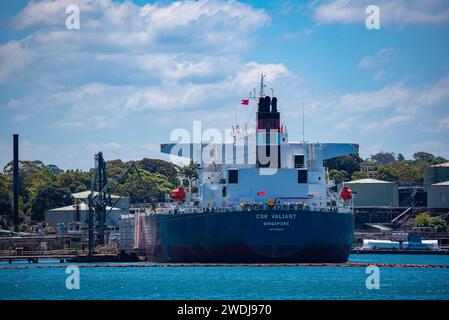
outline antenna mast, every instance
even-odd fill
[[[266,77],[262,72],[261,76],[260,91],[260,97],[264,97],[265,96],[264,92],[264,88],[267,86],[264,84],[264,78]]]

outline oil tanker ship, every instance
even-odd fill
[[[326,169],[323,165],[323,160],[358,152],[358,145],[351,143],[325,143],[289,142],[287,128],[282,124],[276,98],[264,94],[264,77],[262,74],[258,98],[250,94],[250,99],[242,100],[242,104],[257,103],[256,122],[253,128],[234,126],[230,132],[231,141],[222,143],[173,143],[161,145],[161,152],[194,160],[197,165],[198,176],[197,180],[198,194],[195,199],[188,197],[187,201],[173,201],[164,208],[121,216],[120,226],[121,238],[121,250],[128,253],[136,253],[153,262],[226,263],[295,263],[346,262],[351,248],[354,230],[354,219],[349,196],[332,192]],[[172,198],[184,200],[183,188],[178,188]]]

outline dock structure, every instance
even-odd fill
[[[14,261],[27,261],[30,263],[38,263],[39,260],[49,260],[51,259],[58,260],[62,263],[63,262],[72,260],[76,258],[78,256],[75,254],[66,254],[62,253],[56,254],[38,254],[32,253],[34,254],[18,255],[0,255],[0,261],[8,261],[10,264]]]
[[[78,268],[165,268],[188,267],[355,267],[364,268],[374,266],[385,268],[414,268],[437,269],[449,269],[449,265],[408,264],[380,263],[354,263],[348,262],[346,263],[137,263],[116,263],[110,264],[106,263],[96,264],[79,264]],[[55,265],[33,266],[0,266],[0,270],[5,269],[21,269],[38,268],[42,269],[47,268],[65,268],[67,265],[57,264]]]

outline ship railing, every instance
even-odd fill
[[[164,208],[164,210],[153,211],[146,213],[146,215],[161,214],[166,214],[170,215],[177,214],[191,214],[200,213],[204,214],[215,213],[226,213],[238,211],[241,212],[266,211],[278,210],[285,211],[304,211],[328,213],[350,213],[349,209],[345,207],[330,206],[326,207],[312,206],[303,205],[299,204],[282,204],[271,206],[264,204],[253,203],[255,204],[244,204],[239,206],[223,207],[213,207],[203,208],[199,207],[187,208]]]

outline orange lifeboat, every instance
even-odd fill
[[[183,187],[181,186],[180,186],[177,188],[172,190],[170,194],[170,196],[172,200],[183,201],[186,199],[186,193]]]
[[[340,197],[345,201],[351,200],[352,198],[352,191],[346,186],[344,187],[343,188],[340,193]]]

